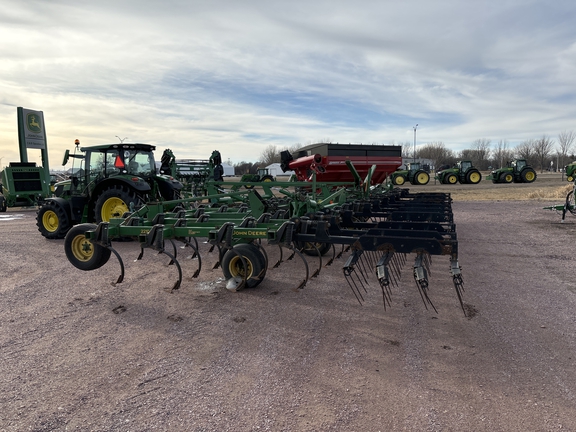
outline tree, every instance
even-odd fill
[[[570,154],[576,135],[574,131],[562,131],[558,136],[558,153],[560,157],[560,164],[558,168],[564,168],[565,164],[565,158]]]
[[[455,160],[454,154],[452,150],[446,148],[445,144],[442,142],[433,142],[423,146],[418,150],[418,154],[419,158],[428,159],[432,160],[436,168],[442,165],[450,165],[454,164]]]
[[[509,160],[513,159],[513,155],[506,140],[499,140],[493,152],[493,165],[498,168],[502,168],[506,163]]]
[[[530,164],[530,160],[535,156],[534,151],[534,140],[530,139],[522,142],[516,146],[515,151],[515,157],[522,159],[526,159]]]
[[[533,147],[535,156],[539,162],[541,171],[542,173],[546,164],[547,160],[551,154],[554,146],[554,141],[550,138],[543,134],[543,137],[534,141]]]
[[[473,148],[475,151],[475,158],[471,160],[473,160],[474,165],[481,169],[487,169],[489,162],[491,144],[491,140],[484,138],[474,140],[473,144]]]
[[[264,149],[264,150],[261,154],[259,160],[263,167],[267,166],[273,163],[280,163],[280,152],[275,145],[270,145]]]

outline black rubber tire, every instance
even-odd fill
[[[571,206],[567,208],[569,209],[568,210],[571,214],[576,216],[576,205],[574,197],[574,191],[572,190],[567,194],[566,201],[567,206]]]
[[[470,169],[466,174],[466,183],[471,184],[477,184],[481,182],[482,177],[479,171],[475,169]]]
[[[0,196],[0,212],[6,212],[7,208],[7,205],[6,200],[4,196]]]
[[[296,247],[300,250],[305,254],[311,256],[318,256],[317,251],[311,243],[305,242],[295,242]],[[332,247],[330,243],[315,243],[316,247],[322,256],[329,252]]]
[[[251,288],[255,287],[261,283],[266,272],[266,261],[264,256],[256,245],[244,243],[234,246],[234,252],[230,250],[226,251],[221,263],[223,274],[226,280],[231,278],[238,277],[244,278],[245,272],[244,266],[242,260],[238,255],[239,254],[243,257],[248,267],[246,287]]]
[[[37,212],[36,223],[39,232],[47,239],[61,239],[65,237],[71,226],[68,215],[62,207],[53,201],[48,201],[44,204],[43,204]]]
[[[400,186],[405,184],[406,178],[402,175],[397,175],[393,177],[392,183],[395,185]]]
[[[415,172],[413,179],[414,179],[414,183],[412,184],[419,185],[425,185],[429,183],[430,177],[428,173],[422,170]]]
[[[133,202],[136,209],[143,204],[142,198],[134,191],[123,185],[116,185],[101,192],[95,201],[94,212],[94,221],[97,223],[104,221],[109,222],[112,217],[122,217],[123,214],[130,211],[130,203]]]
[[[272,182],[274,181],[274,177],[270,175],[264,175],[261,179],[260,181],[263,182]]]
[[[80,224],[71,228],[66,235],[64,242],[64,247],[66,256],[71,264],[77,268],[85,271],[94,270],[103,266],[109,260],[111,253],[109,249],[93,243],[84,236],[87,231],[96,229],[96,225],[92,224]]]
[[[447,184],[455,184],[458,182],[458,178],[454,173],[447,175],[445,179]]]
[[[523,183],[531,183],[535,181],[537,176],[535,171],[531,168],[526,168],[521,172],[520,177]]]
[[[500,183],[512,183],[513,179],[514,181],[514,177],[511,173],[507,172],[501,173],[499,180]],[[507,180],[507,176],[508,178]]]

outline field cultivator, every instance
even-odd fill
[[[178,289],[182,283],[182,269],[178,259],[176,241],[183,248],[190,247],[198,259],[198,268],[192,277],[198,277],[202,267],[198,239],[206,239],[218,253],[218,260],[213,268],[221,267],[229,290],[255,287],[263,281],[268,271],[297,256],[304,262],[303,278],[297,285],[302,288],[325,267],[340,259],[344,260],[342,267],[343,275],[358,301],[362,303],[371,273],[382,290],[384,309],[391,304],[391,287],[398,284],[403,266],[408,262],[408,255],[414,255],[413,276],[424,304],[436,310],[429,296],[428,278],[432,255],[448,255],[450,272],[459,302],[464,311],[462,299],[463,283],[458,257],[458,244],[449,193],[411,193],[406,189],[392,189],[380,185],[369,187],[371,170],[363,183],[345,186],[341,184],[290,182],[291,189],[278,187],[275,194],[261,194],[255,189],[214,193],[210,195],[148,204],[124,217],[97,224],[80,224],[71,229],[65,240],[65,251],[70,263],[82,270],[92,270],[102,267],[114,253],[120,263],[120,274],[115,283],[124,281],[124,263],[111,241],[129,237],[140,243],[140,259],[147,248],[167,256],[178,271],[178,278],[171,289]],[[269,263],[265,246],[280,248],[279,260],[275,263]],[[311,272],[307,258],[318,262],[316,271]],[[288,250],[288,257],[284,258],[283,249]]]
[[[549,210],[554,210],[559,213],[561,213],[562,217],[561,222],[565,221],[566,214],[570,213],[576,217],[576,204],[575,200],[576,196],[576,180],[572,180],[574,181],[574,185],[573,189],[568,192],[564,204],[544,207],[544,209]]]

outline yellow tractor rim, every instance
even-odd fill
[[[455,184],[457,181],[457,177],[454,175],[450,175],[448,178],[448,182],[451,184]]]
[[[59,220],[57,215],[54,211],[50,210],[48,210],[43,214],[42,219],[42,223],[44,228],[49,232],[55,232],[58,228],[59,224]]]
[[[395,176],[394,183],[397,185],[403,185],[405,181],[404,177],[402,176],[397,176],[396,178]]]
[[[424,173],[420,173],[418,176],[418,181],[420,184],[424,184],[428,182],[429,178],[428,174]]]
[[[121,199],[116,197],[113,197],[108,199],[103,203],[101,212],[102,220],[108,222],[114,217],[121,217],[125,213],[129,211],[127,204]]]
[[[535,176],[534,172],[530,171],[526,173],[525,177],[527,181],[531,181],[534,180]]]
[[[80,261],[85,262],[89,261],[92,257],[94,252],[93,246],[89,240],[82,234],[76,236],[72,241],[71,246],[71,250],[75,258]]]
[[[507,174],[505,178],[507,182],[512,182],[513,178],[511,174]]]
[[[480,181],[481,177],[479,173],[478,172],[474,172],[470,174],[470,181],[473,183],[478,183]]]
[[[246,279],[250,279],[252,277],[253,269],[251,261],[245,257],[243,257],[246,264],[247,269],[245,269],[241,258],[237,255],[231,259],[228,267],[230,274],[234,277],[240,277],[244,278],[246,272],[247,274]]]
[[[265,182],[272,182],[273,180],[269,178],[266,178],[262,181]]]
[[[572,182],[574,179],[572,176],[568,176],[567,179],[568,182]]]

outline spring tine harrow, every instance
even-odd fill
[[[426,252],[418,252],[415,259],[414,268],[414,278],[420,294],[426,308],[428,304],[437,312],[437,310],[428,295],[428,273],[425,267],[426,257],[425,259]]]
[[[364,301],[364,299],[358,285],[359,284],[365,292],[367,292],[360,278],[357,274],[356,269],[356,265],[361,256],[362,252],[361,250],[355,250],[349,257],[343,267],[343,273],[349,286],[360,304]],[[355,282],[354,275],[358,281],[358,284]]]

